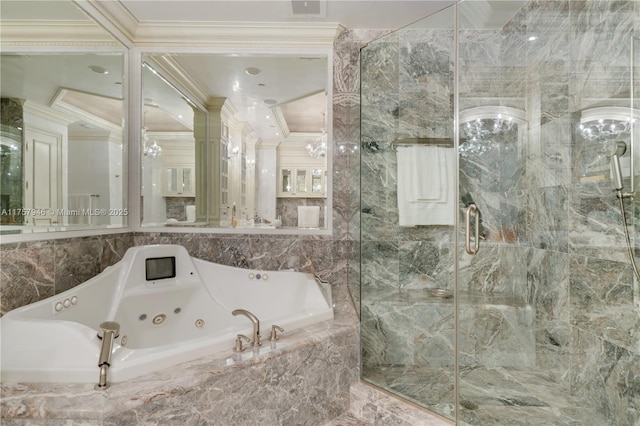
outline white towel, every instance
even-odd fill
[[[399,146],[397,153],[397,167],[399,226],[431,225],[453,225],[455,221],[454,197],[455,183],[455,162],[456,158],[454,149],[434,146],[417,145]]]
[[[408,182],[411,184],[400,187],[405,191],[408,201],[443,201],[443,195],[445,198],[446,182],[441,181],[447,177],[442,175],[443,169],[438,162],[438,146],[428,146],[410,145],[408,146],[399,146],[397,151],[398,173],[398,181]]]
[[[69,194],[68,199],[69,210],[77,213],[69,216],[68,220],[70,224],[90,224],[91,215],[82,213],[92,209],[93,205],[93,199],[91,195],[77,194]]]
[[[320,206],[298,206],[298,228],[319,228],[319,218]]]

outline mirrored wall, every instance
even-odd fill
[[[8,1],[3,3],[0,100],[1,104],[0,133],[0,233],[7,234],[124,227],[127,223],[126,139],[124,134],[126,127],[125,101],[126,95],[125,60],[126,50],[71,2],[56,2],[55,8],[50,4],[35,4]],[[51,25],[28,26],[36,20],[46,18]],[[63,34],[56,22],[66,22],[70,27]],[[34,34],[25,35],[24,27],[34,28]]]
[[[327,161],[330,155],[329,103],[328,86],[330,73],[327,55],[191,54],[144,54],[142,67],[143,127],[141,131],[142,173],[142,224],[146,227],[224,228],[241,230],[252,229],[326,229],[327,196],[329,184]]]

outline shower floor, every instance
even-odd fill
[[[502,368],[477,368],[465,370],[461,374],[461,407],[460,425],[487,425],[530,426],[535,425],[556,426],[573,425],[607,426],[611,424],[593,407],[580,406],[580,401],[568,394],[568,390],[563,388],[540,372]],[[434,412],[447,417],[453,417],[455,403],[453,370],[437,369],[427,366],[410,366],[388,365],[387,366],[365,367],[363,371],[365,380],[377,386],[400,393],[408,399]]]

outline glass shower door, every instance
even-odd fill
[[[455,353],[455,270],[457,197],[454,128],[454,8],[450,8],[370,43],[361,50],[361,302],[362,372],[363,379],[451,419],[455,417],[456,394]],[[425,178],[427,185],[417,184]]]

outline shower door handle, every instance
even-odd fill
[[[466,211],[466,230],[465,228],[466,235],[465,248],[467,253],[473,255],[477,254],[479,249],[480,239],[479,231],[480,233],[480,212],[478,208],[475,204],[470,204]],[[471,246],[471,232],[470,228],[471,216],[472,213],[475,213],[475,234],[474,232],[475,243],[473,249]]]

